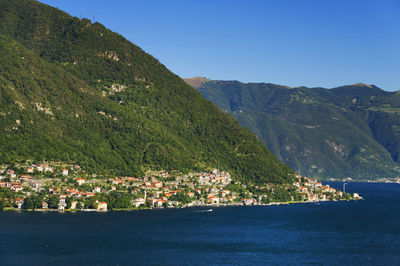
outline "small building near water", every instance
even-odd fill
[[[105,202],[99,202],[97,206],[97,210],[100,211],[107,211],[107,203]]]

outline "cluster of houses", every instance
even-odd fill
[[[27,168],[27,173],[34,173],[35,170],[39,172],[49,172],[53,173],[54,172],[54,168],[49,166],[48,164],[44,164],[36,165],[35,164],[31,165],[31,166]]]
[[[232,180],[230,174],[227,172],[220,172],[216,169],[213,169],[211,173],[202,172],[202,173],[189,174],[189,177],[195,177],[197,180],[199,185],[212,186],[218,184],[216,185],[222,186],[226,186],[230,184]]]
[[[26,169],[27,173],[34,173],[36,169],[37,172],[47,172],[54,173],[54,167],[52,167],[47,164],[41,164],[39,165],[33,164]],[[61,169],[60,171],[63,176],[68,176],[69,174],[69,170],[67,169]],[[75,166],[73,167],[79,168],[79,166]]]
[[[56,178],[51,178],[45,179],[35,176],[34,178],[25,174],[18,176],[20,183],[10,182],[0,182],[0,186],[7,187],[14,191],[18,192],[22,191],[26,187],[28,192],[22,192],[27,196],[34,192],[40,192],[45,191],[49,198],[55,196],[58,200],[58,210],[64,211],[67,207],[66,198],[73,200],[71,204],[68,208],[73,209],[78,209],[78,201],[80,209],[86,210],[83,205],[83,199],[89,198],[94,196],[98,193],[109,193],[113,191],[129,193],[132,197],[131,203],[133,207],[147,206],[156,208],[163,207],[179,207],[183,205],[177,197],[180,194],[184,194],[187,199],[187,206],[205,205],[228,204],[235,202],[242,203],[236,193],[232,192],[226,188],[232,181],[230,174],[215,169],[210,172],[191,173],[187,175],[177,176],[173,178],[169,178],[168,172],[160,172],[156,176],[146,176],[141,178],[131,177],[123,177],[111,179],[101,179],[97,180],[78,177],[74,177],[74,183],[60,183],[62,179]],[[47,165],[32,165],[26,169],[28,174],[34,171],[43,172],[54,171],[54,168]],[[107,202],[98,202],[97,207],[97,211],[107,211]],[[19,197],[14,200],[16,205],[19,209],[24,204],[24,197]],[[48,202],[42,201],[42,210],[49,210]],[[254,203],[252,199],[243,199],[243,204],[249,205]],[[62,175],[68,175],[68,169],[61,169]],[[81,188],[86,185],[86,190]],[[86,191],[89,186],[91,191]],[[18,178],[15,174],[14,179]]]
[[[0,181],[0,187],[4,187],[8,188],[12,191],[18,192],[23,190],[22,183],[6,182]]]
[[[13,178],[17,177],[16,176],[15,171],[13,170],[7,169],[9,170],[1,169],[0,172],[0,174],[5,174],[10,177]]]
[[[182,202],[176,200],[176,195],[183,193],[190,201],[186,206],[196,206],[210,204],[217,204],[233,202],[233,200],[237,198],[236,194],[224,188],[231,183],[232,179],[229,173],[220,171],[215,169],[210,172],[192,173],[191,174],[177,177],[172,180],[168,180],[168,172],[161,172],[158,177],[149,177],[137,178],[129,177],[112,180],[112,190],[117,190],[116,186],[123,187],[135,187],[133,193],[143,191],[141,197],[132,200],[132,206],[138,207],[147,203],[152,207],[158,208],[163,207],[175,207],[182,206]]]
[[[58,187],[54,188],[48,188],[47,190],[49,197],[57,197],[58,201],[58,206],[57,211],[64,211],[67,206],[66,198],[68,197],[72,198],[71,206],[70,209],[78,209],[77,207],[78,203],[77,199],[84,198],[89,198],[95,196],[95,192],[100,192],[100,188],[96,187],[93,192],[79,191],[78,189],[74,188],[61,189],[62,188]],[[0,182],[0,187],[8,187],[12,191],[22,191],[22,183],[18,183]],[[97,206],[96,211],[107,211],[107,202],[101,202],[97,201]],[[24,203],[25,199],[20,197],[13,200],[17,208],[21,208]],[[42,206],[41,210],[48,210],[49,206],[47,201],[42,201]],[[78,204],[81,204],[80,210],[85,210],[83,202]],[[30,183],[24,183],[29,187]],[[16,185],[18,189],[13,189]],[[27,194],[32,194],[28,192]]]
[[[303,196],[303,199],[310,202],[327,201],[343,197],[343,192],[335,189],[331,187],[328,184],[324,185],[322,183],[307,177],[304,177],[298,174],[296,175],[298,181],[293,184]],[[353,198],[357,199],[361,198],[357,193],[353,193]]]
[[[40,165],[31,165],[26,168],[26,173],[18,176],[11,170],[3,170],[0,174],[5,174],[13,180],[9,182],[2,181],[2,176],[0,176],[0,187],[5,187],[17,193],[18,197],[12,200],[16,207],[21,208],[24,203],[24,198],[38,192],[45,192],[47,200],[51,197],[56,197],[58,201],[58,211],[63,211],[67,208],[70,209],[92,211],[107,211],[108,207],[107,202],[96,200],[96,209],[85,209],[84,200],[95,196],[100,193],[107,194],[114,191],[127,194],[131,200],[131,207],[139,208],[143,206],[156,208],[167,207],[231,205],[259,205],[264,204],[263,199],[268,198],[267,192],[260,194],[252,194],[248,190],[245,197],[237,191],[230,190],[228,186],[233,182],[229,173],[215,169],[209,172],[189,173],[191,174],[169,176],[168,172],[162,171],[153,175],[139,178],[133,177],[124,177],[109,179],[89,179],[71,175],[68,169],[58,169],[60,175],[69,177],[65,179],[55,177],[46,179],[39,175],[30,176],[29,173],[54,172],[54,168],[45,163]],[[331,200],[342,197],[344,193],[310,178],[297,175],[298,180],[293,185],[306,202],[313,202]],[[44,200],[40,210],[49,210],[49,202]],[[354,199],[360,196],[353,195]]]

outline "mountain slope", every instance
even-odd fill
[[[399,175],[400,126],[400,93],[386,92],[374,86],[358,84],[331,89],[298,87],[293,88],[271,84],[259,83],[242,83],[235,81],[211,81],[203,84],[198,90],[207,99],[212,101],[223,110],[229,113],[238,120],[240,124],[252,130],[280,160],[290,165],[294,170],[307,175],[318,177],[333,177],[337,178],[348,177],[359,179],[371,179],[381,177],[394,177]]]
[[[80,20],[49,6],[30,0],[0,0],[0,101],[0,126],[5,129],[0,132],[0,147],[1,163],[30,159],[41,160],[57,160],[77,163],[96,173],[140,174],[147,169],[173,169],[185,171],[215,167],[231,171],[236,178],[247,181],[284,183],[291,179],[292,172],[289,167],[279,162],[259,140],[248,130],[240,127],[236,121],[221,111],[212,103],[206,100],[196,91],[152,57],[119,35],[108,30],[98,23],[93,24],[87,19]]]
[[[204,77],[192,77],[194,78],[189,78],[185,79],[186,84],[187,83],[194,88],[198,89],[199,88],[205,83],[210,81],[210,80]]]

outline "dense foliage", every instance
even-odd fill
[[[292,169],[308,176],[341,178],[348,177],[359,179],[372,179],[382,177],[395,177],[400,175],[400,92],[386,92],[374,86],[358,84],[331,89],[298,87],[294,88],[262,83],[242,83],[235,81],[210,81],[204,83],[198,90],[207,99],[212,101],[223,110],[229,113],[238,120],[240,124],[252,130],[280,160],[290,165]]]
[[[169,201],[178,201],[184,204],[190,203],[192,200],[187,194],[183,192],[180,192],[175,195],[172,195],[169,199]]]
[[[19,160],[32,159],[37,161],[47,159],[79,164],[91,172],[127,175],[141,175],[145,169],[176,169],[183,172],[220,166],[224,170],[230,171],[235,178],[263,182],[285,183],[292,175],[290,168],[277,160],[269,151],[249,130],[241,128],[235,120],[223,112],[152,57],[119,35],[108,30],[98,23],[92,23],[87,19],[80,20],[56,9],[32,0],[0,0],[0,116],[0,163],[11,163]]]

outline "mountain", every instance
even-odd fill
[[[360,180],[400,176],[400,92],[386,92],[375,86],[361,83],[332,89],[299,87],[294,88],[265,83],[243,83],[236,81],[210,81],[203,84],[197,89],[206,99],[210,100],[223,110],[233,116],[243,126],[252,130],[280,160],[286,163],[294,170],[308,176],[328,178],[340,178],[349,177]]]
[[[88,19],[79,19],[57,9],[32,0],[0,0],[0,128],[0,165],[29,160],[46,160],[80,164],[92,173],[131,175],[140,175],[148,169],[158,169],[188,171],[218,167],[231,172],[235,178],[243,181],[285,183],[292,179],[293,173],[289,167],[278,161],[266,147],[247,129],[243,128],[232,118],[220,110],[157,60],[123,37]]]
[[[184,79],[186,83],[187,83],[194,88],[198,89],[199,88],[205,83],[211,81],[211,80],[204,77],[195,77],[191,78],[188,78]]]

